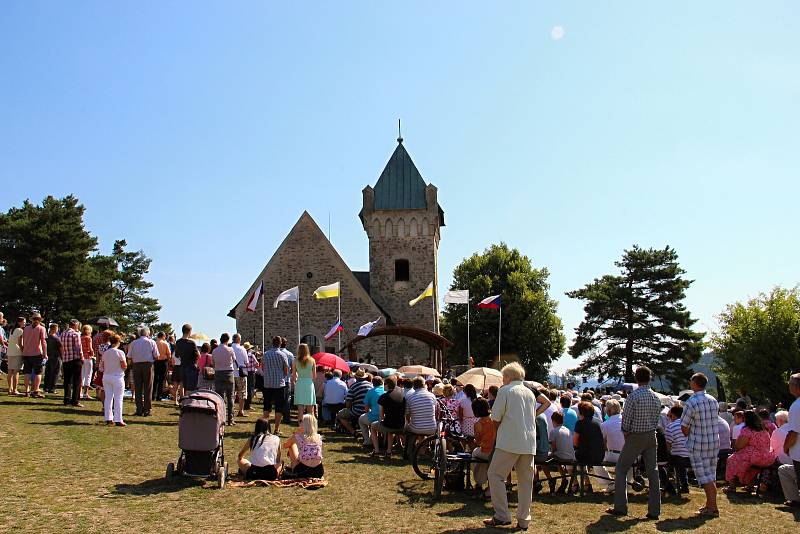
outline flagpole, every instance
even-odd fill
[[[436,305],[435,292],[432,291],[432,299],[433,323],[433,332],[437,334],[436,321]]]
[[[300,297],[299,292],[298,290],[297,301],[297,322],[298,344],[298,348],[301,340],[300,334],[301,332],[300,325]]]
[[[502,306],[500,306],[499,311],[499,321],[498,342],[498,363],[500,362],[501,348],[502,323]]]
[[[265,345],[265,293],[262,288],[262,345],[262,351],[264,351]]]
[[[338,296],[337,301],[338,299],[338,321],[341,322],[341,284],[339,287]],[[337,332],[338,338],[338,348],[337,352],[341,352],[341,330]]]
[[[471,357],[470,350],[470,319],[469,321],[470,316],[469,312],[470,304],[468,300],[467,305],[467,368],[470,369],[470,355]]]

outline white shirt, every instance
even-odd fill
[[[783,427],[787,427],[787,431],[793,431],[800,434],[800,397],[798,397],[791,406],[789,410],[789,422]],[[789,450],[789,456],[793,461],[800,462],[800,435],[795,442],[794,446]]]
[[[792,464],[792,460],[784,451],[784,444],[789,431],[787,424],[785,424],[772,432],[770,439],[770,448],[777,456],[778,461],[782,464]]]
[[[734,425],[731,430],[731,439],[735,442],[738,438],[741,431],[744,427],[745,425],[744,423],[741,423]]]
[[[621,414],[617,414],[610,417],[601,424],[601,430],[605,440],[607,450],[621,451],[625,442],[625,438],[621,428],[622,421]]]
[[[103,368],[104,375],[117,377],[124,376],[124,370],[122,367],[122,363],[126,361],[126,357],[123,351],[117,348],[108,348],[102,355]]]
[[[277,454],[280,444],[280,439],[277,435],[268,434],[263,437],[263,440],[255,448],[251,450],[250,457],[250,461],[253,466],[263,467],[276,464]]]
[[[515,381],[500,387],[491,414],[491,419],[500,423],[497,431],[496,448],[510,453],[535,455],[536,449],[535,407],[536,401],[533,393],[519,381]]]
[[[248,366],[248,359],[247,352],[242,345],[236,343],[232,343],[231,348],[233,349],[236,360],[236,368],[233,374],[236,378],[240,376],[239,372],[239,368]]]
[[[348,389],[347,385],[338,377],[335,376],[326,382],[323,387],[323,404],[344,404]]]
[[[553,429],[552,419],[551,421],[552,414],[559,410],[557,408],[554,403],[556,401],[551,401],[551,404],[544,411],[545,418],[547,423],[548,437]],[[541,404],[537,403],[537,410],[540,405]]]

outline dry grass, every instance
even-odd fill
[[[318,532],[487,532],[481,521],[491,514],[490,505],[470,499],[466,493],[446,493],[437,503],[431,500],[432,483],[418,480],[409,466],[399,460],[387,463],[370,459],[354,441],[326,433],[326,473],[331,485],[320,490],[261,488],[230,488],[220,491],[212,483],[181,478],[171,481],[164,480],[165,465],[177,458],[177,411],[166,403],[157,403],[151,419],[129,417],[126,429],[102,427],[98,401],[90,402],[83,409],[64,408],[57,399],[35,400],[1,396],[0,401],[0,478],[2,485],[0,528],[4,531],[21,528],[28,532],[86,532],[102,530],[148,532],[187,532],[199,529],[232,532],[294,532],[314,530]],[[694,488],[689,498],[665,501],[661,519],[655,523],[641,520],[647,510],[644,494],[631,497],[631,516],[619,519],[603,515],[609,498],[593,495],[580,501],[566,497],[537,496],[533,504],[531,532],[674,532],[692,530],[699,532],[798,532],[800,513],[787,511],[782,505],[750,497],[720,497],[722,517],[711,521],[692,518],[692,512],[702,504],[702,493]],[[228,461],[232,464],[250,426],[238,424],[226,437]],[[132,411],[132,402],[126,398],[126,411]]]

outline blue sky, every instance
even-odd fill
[[[153,257],[154,294],[163,304],[162,318],[176,324],[189,321],[213,336],[234,326],[224,315],[241,296],[305,208],[324,228],[332,214],[332,240],[352,269],[368,268],[367,241],[358,219],[363,186],[374,183],[395,146],[397,118],[402,118],[405,144],[426,180],[438,186],[447,222],[441,240],[441,282],[448,285],[453,267],[463,258],[501,240],[529,255],[537,266],[547,266],[568,340],[582,317],[582,306],[563,294],[609,272],[625,247],[673,245],[694,284],[686,301],[704,329],[713,329],[724,304],[779,286],[800,283],[796,212],[800,189],[800,14],[794,2],[406,2],[269,3],[265,2],[62,2],[8,1],[0,13],[0,180],[0,209],[52,195],[76,194],[87,207],[87,226],[107,253],[116,237]],[[568,356],[554,366],[560,370],[576,363]],[[563,28],[563,38],[553,39],[556,26]]]

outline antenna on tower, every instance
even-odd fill
[[[402,144],[403,140],[401,133],[401,122],[399,118],[398,119],[398,135],[397,142],[401,144]]]

